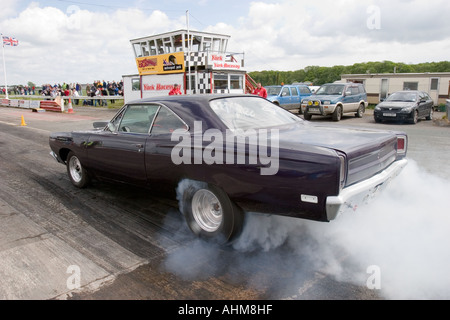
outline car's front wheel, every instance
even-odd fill
[[[340,106],[336,106],[335,110],[332,115],[332,117],[334,121],[340,121],[342,117],[342,107]]]
[[[414,110],[412,116],[412,120],[411,118],[410,123],[415,124],[417,124],[419,119],[419,114],[418,110]]]
[[[242,230],[244,218],[244,213],[237,205],[232,202],[224,191],[217,187],[212,185],[205,184],[201,187],[192,185],[185,189],[183,196],[182,210],[188,225],[192,232],[199,237],[207,241],[219,244],[226,244],[231,242]]]
[[[68,175],[73,185],[79,188],[83,188],[89,185],[91,179],[86,169],[84,168],[79,159],[73,152],[70,152],[67,157],[66,166]]]
[[[426,118],[426,120],[433,120],[433,111],[434,113],[433,106],[430,110],[429,114]]]
[[[313,116],[305,111],[304,115],[303,113],[304,120],[308,120],[307,121],[311,120],[312,117]]]

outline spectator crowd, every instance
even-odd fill
[[[68,84],[65,83],[52,85],[48,84],[42,86],[41,95],[53,98],[57,96],[67,96],[65,97],[73,96],[74,104],[79,105],[80,101],[79,97],[83,97],[98,98],[96,99],[83,99],[83,105],[102,106],[107,106],[107,99],[102,99],[99,97],[108,96],[123,96],[123,81],[115,82],[117,81],[100,81],[96,80],[91,84],[82,85],[78,83]],[[113,98],[110,102],[114,103]]]
[[[108,100],[114,103],[114,99],[101,99],[101,97],[110,96],[123,96],[123,81],[115,82],[117,81],[92,81],[92,84],[68,83],[50,85],[52,84],[44,84],[40,89],[34,86],[14,86],[8,87],[8,95],[38,95],[53,99],[58,96],[67,97],[72,97],[74,104],[79,105],[82,98],[85,97],[82,102],[83,105],[103,106],[107,106]],[[4,86],[3,88],[0,88],[0,94],[6,94],[6,90]]]

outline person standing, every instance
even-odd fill
[[[174,84],[173,88],[172,89],[169,93],[169,95],[182,95],[182,92],[181,92],[179,87],[178,84]]]
[[[259,84],[258,82],[257,87],[253,92],[253,94],[258,95],[264,98],[267,98],[267,90],[263,87],[262,86],[260,82]]]
[[[74,98],[74,104],[77,105],[79,104],[79,99],[76,98],[79,97],[79,93],[78,92],[75,87],[74,89],[73,87],[72,91],[72,95]]]

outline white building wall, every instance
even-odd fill
[[[379,102],[380,98],[382,79],[388,79],[388,95],[394,92],[403,90],[405,82],[416,82],[418,85],[417,89],[428,93],[433,99],[436,106],[450,98],[450,73],[424,73],[422,74],[368,74],[342,75],[341,79],[345,81],[358,81],[364,83],[368,96],[369,103],[373,103],[375,104]],[[431,90],[432,79],[438,79],[438,86],[437,90]]]

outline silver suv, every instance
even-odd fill
[[[350,113],[355,113],[355,117],[362,117],[368,104],[367,99],[367,94],[363,84],[355,83],[329,83],[321,86],[314,94],[307,98],[302,100],[301,107],[305,120],[310,120],[313,115],[320,115],[324,116],[331,115],[334,121],[340,121],[343,114]]]

